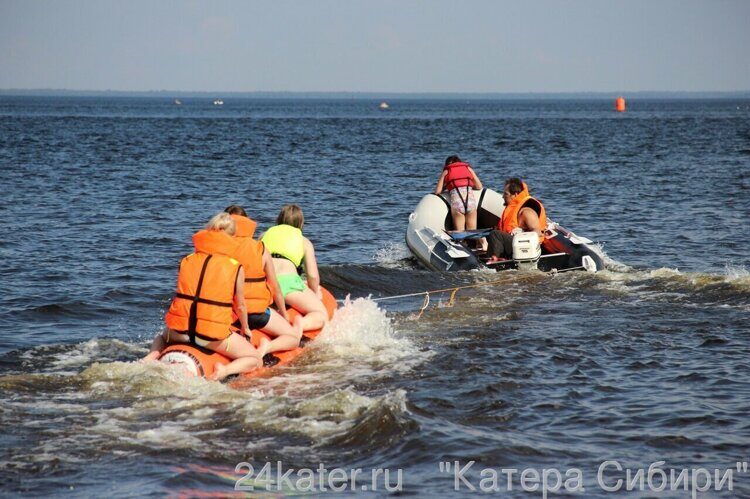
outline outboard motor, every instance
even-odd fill
[[[528,270],[537,269],[537,264],[542,253],[539,237],[536,232],[523,232],[514,235],[512,244],[513,252],[513,259],[517,264],[519,270]]]

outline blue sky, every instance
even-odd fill
[[[561,1],[409,0],[140,1],[0,0],[0,88],[39,88],[108,90],[269,91],[491,92],[664,91],[717,91],[750,90],[750,0]]]

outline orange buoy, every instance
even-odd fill
[[[618,112],[624,112],[626,109],[625,99],[621,96],[620,96],[616,98],[615,103],[615,110]]]

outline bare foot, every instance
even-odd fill
[[[144,363],[153,362],[157,361],[161,353],[160,351],[152,351],[139,361],[139,362]]]
[[[224,379],[227,375],[226,368],[223,364],[216,363],[214,372],[208,379],[216,381],[220,381]]]
[[[270,343],[270,341],[267,337],[263,336],[262,336],[260,340],[259,346],[257,348],[258,353],[262,364],[262,360],[264,356],[268,353],[268,347]]]

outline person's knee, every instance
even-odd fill
[[[329,320],[327,311],[324,309],[320,310],[317,310],[316,313],[317,314],[319,315],[324,324],[327,324]]]

